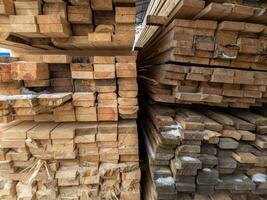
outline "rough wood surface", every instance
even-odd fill
[[[266,164],[265,160],[266,138],[259,130],[257,126],[263,126],[265,117],[247,110],[243,113],[237,109],[232,109],[230,114],[225,110],[205,108],[196,106],[194,107],[172,105],[166,106],[151,102],[150,104],[144,99],[142,99],[142,106],[141,129],[143,133],[143,138],[145,142],[147,160],[149,164],[148,168],[147,177],[150,181],[146,182],[145,187],[147,191],[153,191],[160,198],[169,198],[173,199],[177,194],[180,199],[181,193],[192,193],[186,199],[215,199],[226,198],[230,199],[235,198],[235,193],[248,193],[252,192],[255,196],[264,198],[265,193],[264,189],[260,190],[256,183],[259,176],[266,177]],[[249,199],[249,195],[244,195],[244,199]],[[205,193],[207,196],[198,195]],[[226,190],[227,192],[221,192],[221,190]],[[241,123],[245,125],[247,126],[240,126]],[[266,182],[265,177],[262,182]]]
[[[135,1],[116,1],[108,0],[94,1],[96,0],[88,1],[28,1],[26,0],[22,1],[4,0],[0,2],[0,14],[3,16],[3,20],[0,20],[0,27],[3,37],[0,37],[0,44],[14,50],[21,51],[29,51],[35,49],[40,51],[45,50],[78,50],[82,49],[93,50],[97,49],[102,50],[110,49],[115,50],[126,50],[130,51],[135,37],[135,24],[136,14]],[[110,28],[106,29],[105,26],[111,26],[111,32],[107,33]],[[9,22],[4,18],[10,18]],[[11,37],[4,37],[8,35]]]

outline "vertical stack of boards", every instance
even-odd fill
[[[0,126],[0,199],[73,199],[77,200],[104,199],[139,200],[141,174],[139,164],[138,133],[137,129],[138,95],[136,55],[132,50],[135,38],[136,0],[0,0],[0,46],[14,51],[19,56],[12,58],[0,58],[0,117],[2,122],[9,122]],[[266,108],[262,107],[267,100],[267,27],[267,5],[265,1],[257,0],[151,0],[135,46],[139,51],[138,60],[139,78],[142,91],[141,103],[140,128],[148,165],[144,178],[143,197],[147,200],[222,200],[263,200],[267,198],[267,127]]]
[[[140,127],[145,145],[147,165],[144,188],[145,192],[145,199],[156,200],[261,200],[267,199],[267,118],[266,108],[262,107],[267,101],[267,20],[266,1],[188,0],[178,0],[174,1],[151,1],[148,8],[135,48],[139,50],[138,62],[138,77],[141,90],[140,104],[141,106]]]
[[[140,200],[140,185],[141,173],[139,165],[138,135],[136,122],[138,109],[137,96],[138,92],[136,62],[136,55],[132,50],[135,34],[135,23],[136,9],[134,0],[1,0],[0,5],[0,46],[13,50],[17,58],[0,58],[0,109],[1,121],[6,123],[0,125],[0,199],[54,200],[59,199],[65,200],[69,199],[78,200],[103,199]]]

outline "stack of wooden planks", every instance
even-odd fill
[[[138,77],[142,95],[140,99],[141,104],[140,126],[144,141],[148,165],[145,177],[145,199],[202,200],[241,199],[246,200],[267,199],[266,129],[267,125],[266,110],[261,108],[266,102],[266,83],[267,72],[266,49],[267,23],[266,2],[261,1],[203,0],[178,0],[174,1],[151,1],[135,46],[139,50],[138,61]]]
[[[267,13],[266,12],[266,2],[259,1],[225,0],[177,0],[169,2],[170,1],[155,2],[151,2],[148,7],[146,15],[142,25],[142,30],[134,47],[143,48],[142,52],[149,43],[154,41],[158,37],[156,36],[165,29],[161,27],[166,27],[175,19],[202,19],[206,20],[227,21],[236,21],[253,23],[266,24]]]
[[[0,45],[20,51],[41,50],[58,50],[62,49],[69,50],[74,50],[88,49],[92,50],[123,49],[131,49],[135,36],[135,19],[136,17],[135,0],[104,0],[100,1],[96,0],[60,0],[56,1],[46,0],[4,0],[0,2]]]
[[[4,184],[3,189],[0,193],[2,198],[18,197],[30,199],[41,199],[45,198],[52,199],[59,197],[63,199],[69,198],[76,199],[82,198],[105,199],[140,199],[140,190],[139,186],[140,176],[138,149],[138,139],[137,128],[135,120],[124,120],[136,118],[138,109],[137,100],[137,91],[135,60],[133,56],[125,57],[118,57],[119,63],[115,63],[115,57],[94,57],[101,63],[103,59],[113,60],[113,64],[102,64],[96,65],[79,63],[71,63],[61,65],[57,63],[41,62],[37,65],[35,60],[32,68],[32,62],[22,61],[11,63],[15,66],[29,66],[29,71],[23,76],[19,76],[23,86],[28,89],[38,88],[42,93],[10,95],[1,95],[1,116],[5,122],[13,118],[21,120],[12,122],[2,128],[0,145],[2,154],[0,165],[1,178]],[[89,81],[92,83],[83,85],[76,84],[75,89],[68,92],[47,93],[44,89],[49,90],[49,85],[42,85],[43,80],[31,75],[38,75],[52,66],[62,68],[67,67],[81,70],[81,76],[72,76],[71,81],[75,83],[76,79],[83,82]],[[88,66],[94,76],[82,76],[88,72]],[[52,75],[63,73],[65,71],[52,71]],[[50,79],[52,92],[56,89],[52,84],[53,79]],[[129,66],[132,70],[124,72]],[[37,71],[39,65],[43,70]],[[95,75],[101,78],[95,80]],[[16,74],[21,74],[19,69]],[[130,59],[131,63],[126,62]]]
[[[31,121],[14,121],[8,125],[1,126],[1,146],[0,150],[1,154],[0,170],[1,174],[0,179],[2,184],[0,191],[2,199],[11,199],[17,197],[25,199],[49,199],[54,200],[58,198],[63,199],[112,199],[116,198],[125,199],[140,199],[140,187],[139,185],[141,174],[139,167],[137,128],[135,120],[121,120],[117,122],[72,123],[63,123],[47,122],[39,123]]]
[[[4,185],[0,195],[3,199],[14,197],[32,199],[54,199],[58,197],[62,199],[111,199],[115,198],[124,200],[131,199],[140,200],[140,185],[141,173],[139,167],[138,137],[136,120],[138,109],[137,95],[138,91],[137,80],[136,59],[134,55],[103,56],[73,56],[62,54],[26,54],[17,59],[12,59],[10,62],[3,60],[1,71],[7,79],[1,80],[1,86],[18,85],[22,89],[15,95],[10,88],[5,88],[9,93],[1,93],[1,118],[3,122],[15,121],[9,123],[2,128],[0,144],[1,149],[0,176]]]
[[[224,21],[218,24],[216,21],[200,20],[175,20],[165,29],[165,33],[160,37],[157,42],[151,45],[151,47],[154,51],[147,56],[149,52],[144,53],[145,59],[142,63],[150,63],[157,64],[165,62],[174,62],[198,64],[236,68],[260,70],[265,71],[266,67],[265,58],[264,60],[266,42],[264,38],[266,35],[266,26],[258,24],[238,22]],[[246,47],[251,46],[251,49]]]
[[[213,2],[207,2],[195,0],[186,1],[180,0],[170,6],[169,14],[164,10],[159,11],[155,8],[163,8],[168,5],[166,2],[161,5],[156,3],[151,3],[144,22],[142,31],[136,44],[136,48],[141,47],[139,54],[138,63],[140,74],[140,82],[152,99],[159,102],[194,104],[198,104],[202,103],[217,106],[247,108],[254,106],[262,106],[266,101],[266,73],[267,69],[266,52],[266,39],[267,31],[266,20],[261,20],[267,17],[264,7],[231,3]]]
[[[147,158],[149,165],[146,184],[147,196],[148,199],[175,199],[183,193],[188,194],[194,193],[210,195],[220,191],[227,191],[234,194],[242,194],[244,199],[249,197],[255,199],[263,195],[262,199],[266,198],[267,191],[266,184],[267,178],[266,163],[266,136],[267,118],[259,114],[246,110],[230,109],[228,110],[199,107],[168,106],[151,103],[142,103],[143,107],[143,116],[140,120],[146,146]]]
[[[224,21],[220,23],[210,20],[181,20],[177,19],[172,22],[149,48],[154,49],[141,55],[147,58],[142,60],[142,63],[147,64],[160,64],[166,62],[171,62],[197,64],[205,65],[218,66],[266,71],[265,49],[266,47],[266,26],[261,24],[248,23],[240,22]]]
[[[135,34],[135,0],[0,0],[0,46],[11,49],[17,57],[8,59],[0,58],[0,118],[2,122],[10,122],[0,125],[0,199],[52,199],[71,199],[75,200],[104,199],[141,200],[140,184],[141,174],[139,163],[139,155],[137,122],[138,104],[137,97],[138,93],[136,59],[136,55],[132,50]]]
[[[194,104],[200,104],[204,103],[210,105],[226,107],[233,107],[248,108],[251,106],[262,106],[266,101],[267,94],[266,89],[267,81],[266,83],[267,72],[236,69],[229,69],[217,67],[207,67],[199,65],[194,65],[190,66],[183,64],[163,64],[159,65],[154,65],[146,66],[140,70],[140,82],[147,94],[149,94],[155,101],[171,103]]]
[[[116,121],[120,118],[125,119],[137,119],[138,103],[137,98],[138,88],[136,79],[137,73],[135,60],[135,56],[81,56],[72,58],[67,55],[22,55],[20,61],[16,61],[9,63],[0,63],[4,66],[0,69],[8,74],[3,77],[10,77],[7,83],[13,83],[13,81],[18,81],[26,88],[32,92],[32,94],[21,94],[13,95],[3,94],[3,102],[14,110],[13,114],[16,119],[26,120],[43,121],[69,122],[78,121]]]

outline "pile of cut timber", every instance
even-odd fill
[[[61,49],[74,50],[89,49],[93,50],[116,49],[127,49],[131,48],[135,37],[135,19],[136,17],[135,0],[83,0],[59,0],[55,1],[47,0],[4,0],[0,2],[0,44],[3,46],[18,50],[18,51],[27,50],[54,50]]]
[[[267,92],[266,88],[267,84],[267,71],[255,71],[238,69],[214,67],[206,67],[194,65],[190,66],[183,64],[162,64],[160,65],[154,65],[146,66],[140,70],[140,82],[143,88],[155,101],[171,103],[194,104],[200,104],[204,103],[210,105],[229,107],[249,108],[251,106],[262,106],[262,104],[267,102]]]
[[[172,5],[173,7],[166,16],[160,12],[158,13],[152,8],[157,6],[163,9],[167,4],[151,4],[149,8],[143,25],[143,29],[136,44],[136,47],[143,47],[139,53],[138,64],[140,68],[140,82],[152,99],[159,102],[194,104],[204,103],[204,104],[228,107],[248,108],[252,106],[262,106],[266,101],[267,94],[266,91],[267,64],[266,55],[267,39],[266,41],[267,31],[266,20],[267,16],[265,8],[245,5],[215,2],[210,3],[206,3],[202,1],[194,0],[184,1],[182,0]]]
[[[8,80],[2,80],[1,84],[11,86],[20,84],[20,86],[28,89],[33,92],[30,94],[19,94],[18,89],[11,89],[9,86],[7,94],[3,92],[1,101],[3,105],[1,110],[6,114],[7,108],[13,108],[13,115],[16,119],[25,120],[65,122],[82,121],[86,122],[91,121],[118,121],[119,117],[123,119],[137,119],[138,105],[137,98],[138,88],[136,78],[137,74],[136,69],[135,56],[111,56],[71,57],[67,55],[22,55],[20,61],[8,63],[0,63],[3,67],[0,70]]]
[[[137,97],[138,93],[136,62],[136,56],[132,49],[135,33],[135,0],[13,0],[2,0],[0,4],[0,46],[9,48],[14,51],[17,57],[8,59],[0,58],[0,118],[2,122],[9,122],[0,126],[0,199],[63,199],[73,199],[77,200],[102,199],[140,200],[140,187],[141,173],[139,165],[139,155],[137,125],[136,121],[138,109]]]
[[[220,106],[240,107],[261,106],[263,102],[266,102],[266,84],[267,70],[266,51],[266,26],[257,24],[224,21],[217,25],[217,21],[195,20],[174,20],[164,31],[157,42],[148,47],[148,51],[141,55],[140,62],[140,66],[144,67],[142,79],[145,87],[152,96],[154,100],[164,102],[199,103],[203,102]],[[174,64],[165,64],[170,62]]]
[[[141,176],[138,160],[138,149],[137,126],[135,120],[121,120],[117,122],[71,123],[65,123],[45,122],[41,123],[30,121],[14,121],[6,125],[1,126],[0,130],[1,138],[1,145],[0,178],[2,186],[0,190],[1,195],[1,199],[17,199],[15,197],[22,199],[49,199],[54,200],[58,198],[63,199],[136,199],[140,199],[140,188],[139,184]]]
[[[165,106],[152,103],[142,103],[144,116],[141,120],[141,125],[144,137],[149,165],[146,184],[147,196],[151,198],[155,193],[155,199],[176,199],[182,193],[189,194],[193,193],[206,194],[214,194],[215,191],[227,191],[234,194],[243,195],[245,200],[248,197],[255,199],[261,196],[265,200],[267,192],[267,173],[266,169],[267,165],[267,140],[266,136],[267,130],[267,118],[256,113],[246,110],[228,110],[228,112],[216,109],[199,107],[193,108],[178,106]]]
[[[267,64],[266,55],[267,39],[266,41],[267,31],[266,20],[267,16],[265,8],[248,5],[214,2],[208,3],[203,1],[193,0],[185,1],[181,0],[173,4],[173,8],[167,11],[162,10],[168,3],[156,4],[150,4],[142,30],[135,47],[143,47],[139,53],[138,64],[140,68],[140,83],[153,100],[160,102],[194,104],[204,104],[228,107],[248,108],[252,106],[262,106],[266,101],[266,90]],[[162,12],[157,12],[153,9],[160,7]]]
[[[140,34],[135,45],[136,49],[140,49],[138,57],[138,77],[142,95],[140,100],[141,104],[140,126],[145,146],[148,165],[145,177],[145,198],[153,200],[219,200],[223,199],[232,200],[260,200],[267,199],[267,155],[266,142],[267,126],[266,109],[261,108],[267,101],[267,62],[266,58],[267,36],[267,21],[266,2],[258,1],[206,0],[179,0],[175,1],[150,1]]]
[[[0,172],[4,185],[1,193],[3,198],[16,197],[44,199],[43,198],[55,199],[54,197],[66,198],[71,193],[73,198],[99,198],[110,199],[115,198],[140,200],[140,178],[137,125],[135,121],[138,110],[137,96],[138,90],[136,76],[136,69],[135,56],[131,55],[125,56],[75,56],[50,54],[46,55],[28,55],[22,55],[19,59],[3,60],[0,70],[7,79],[1,79],[1,85],[9,92],[1,94],[1,120],[6,122],[16,119],[15,121],[3,126],[1,134],[1,153]],[[13,85],[19,86],[19,89],[11,89]],[[26,194],[22,191],[27,188]]]
[[[235,0],[178,0],[170,2],[166,1],[158,2],[149,4],[142,26],[142,30],[135,45],[138,48],[146,47],[149,43],[157,39],[158,34],[162,32],[162,28],[157,26],[167,27],[174,19],[200,19],[205,20],[228,21],[236,21],[253,23],[266,24],[267,14],[266,10],[267,6],[266,2],[255,0],[257,1]]]
[[[176,19],[169,25],[165,29],[158,37],[156,41],[147,47],[147,51],[142,54],[142,64],[159,64],[169,62],[217,66],[221,66],[229,68],[236,68],[266,71],[266,41],[267,29],[266,25],[241,22],[225,21],[218,23],[212,20],[186,20]]]

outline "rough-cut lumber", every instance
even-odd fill
[[[154,199],[166,198],[173,199],[179,198],[182,194],[188,195],[188,199],[203,199],[200,194],[209,195],[211,199],[216,199],[220,197],[229,198],[237,193],[244,194],[244,199],[249,199],[248,193],[253,193],[257,197],[266,198],[266,188],[256,188],[259,180],[262,184],[266,182],[266,163],[265,159],[266,137],[258,130],[258,126],[263,126],[265,117],[258,115],[247,110],[245,114],[233,109],[230,114],[219,110],[200,107],[191,107],[170,105],[170,106],[149,103],[142,99],[142,110],[141,127],[145,143],[147,160],[149,164],[146,175],[145,190],[153,192],[156,196]],[[241,122],[248,125],[240,127]],[[195,198],[191,198],[189,194],[195,195]],[[251,129],[249,125],[254,125],[254,129]],[[220,192],[224,189],[224,193]]]
[[[84,192],[89,192],[88,196],[91,198],[106,198],[110,191],[120,198],[125,193],[133,195],[136,200],[140,199],[140,190],[139,183],[141,176],[138,160],[138,149],[137,126],[135,121],[122,121],[114,123],[56,123],[52,122],[46,123],[38,123],[30,121],[15,121],[0,128],[1,136],[1,156],[0,168],[1,174],[6,174],[1,179],[5,187],[1,189],[1,197],[6,199],[20,195],[28,196],[35,195],[41,198],[46,197],[54,199],[57,197],[63,198],[65,197],[69,198],[69,192],[77,190],[77,187],[83,188]],[[59,189],[59,192],[47,189],[45,185],[50,183]],[[84,197],[79,192],[72,194],[75,198]],[[77,159],[84,163],[88,163],[89,165],[78,164]],[[32,192],[26,193],[21,190],[25,188]],[[45,186],[40,188],[35,188],[35,184]],[[36,171],[32,172],[28,167],[33,167]],[[105,188],[109,185],[109,189]]]
[[[136,122],[138,110],[138,95],[136,60],[135,54],[131,52],[135,36],[135,25],[136,13],[135,0],[38,0],[0,0],[0,47],[12,49],[19,58],[0,59],[0,122],[12,122],[0,128],[0,181],[2,186],[0,190],[0,199],[91,199],[126,199],[140,200],[141,198],[138,135]]]
[[[95,0],[89,1],[42,1],[36,0],[28,1],[26,0],[22,1],[4,0],[0,2],[0,12],[1,16],[0,25],[1,34],[0,44],[17,51],[21,51],[38,50],[39,52],[45,50],[59,50],[63,49],[70,50],[78,50],[85,49],[94,51],[97,49],[102,51],[106,49],[119,50],[126,50],[130,52],[135,38],[135,31],[136,9],[134,1],[122,1],[103,0],[99,1]]]
[[[234,21],[249,22],[262,24],[266,24],[267,15],[266,12],[266,4],[262,3],[253,2],[241,1],[219,1],[213,0],[209,1],[193,0],[178,0],[171,3],[167,2],[150,2],[143,21],[141,33],[139,34],[138,39],[135,45],[136,48],[145,48],[158,37],[159,34],[163,32],[165,27],[171,23],[173,19],[177,18],[182,19],[198,19],[209,20],[224,21],[222,20]],[[154,23],[150,23],[150,19],[151,17],[156,19],[158,17],[165,17],[165,20],[158,20],[159,22]],[[156,27],[160,25],[162,27]]]
[[[179,64],[163,64],[159,65],[144,66],[144,70],[140,71],[140,79],[142,79],[141,83],[148,94],[156,101],[174,103],[185,103],[196,104],[203,103],[211,105],[216,105],[226,107],[236,107],[247,108],[251,106],[258,106],[265,102],[266,88],[264,77],[266,72],[222,68],[215,67],[191,66]]]

